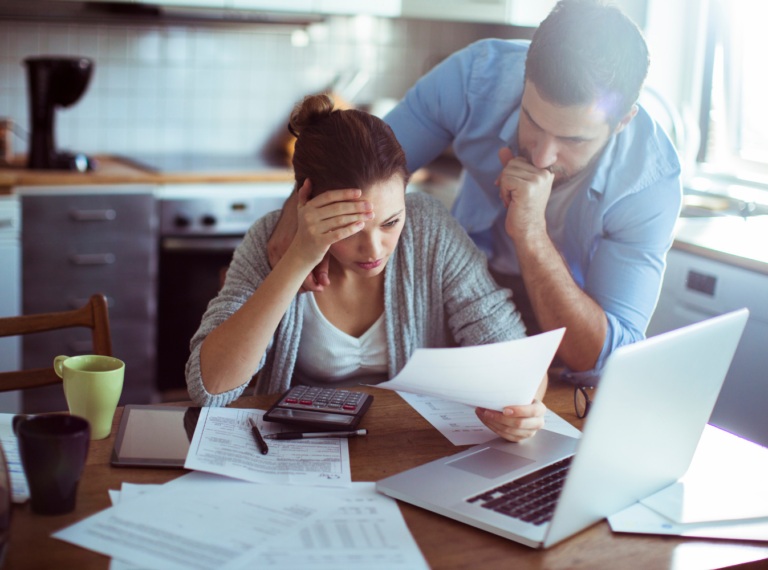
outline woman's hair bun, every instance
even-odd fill
[[[301,102],[296,104],[290,118],[290,126],[296,137],[306,128],[329,116],[334,111],[334,100],[327,94],[307,95]]]

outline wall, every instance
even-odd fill
[[[371,77],[354,102],[365,103],[383,97],[400,98],[419,77],[450,53],[482,37],[520,37],[518,27],[362,17],[334,17],[308,28],[306,36],[296,28],[283,25],[247,25],[176,27],[46,23],[0,21],[0,117],[9,116],[25,130],[29,128],[25,69],[20,63],[24,57],[44,54],[86,56],[96,60],[95,75],[84,97],[71,108],[58,113],[57,136],[59,148],[91,153],[250,153],[260,148],[276,129],[283,128],[292,105],[304,95],[327,87],[337,75],[362,70]],[[23,152],[27,144],[16,137],[17,150]],[[307,46],[294,45],[309,37]]]

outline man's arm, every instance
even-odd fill
[[[604,235],[593,255],[585,280],[584,292],[575,282],[566,263],[548,236],[544,214],[552,183],[552,173],[536,168],[520,158],[512,159],[511,151],[504,148],[499,157],[507,165],[499,179],[502,198],[508,207],[506,229],[515,244],[522,275],[537,319],[543,330],[567,327],[558,355],[573,373],[585,372],[597,368],[613,349],[641,339],[654,308],[660,286],[666,252],[670,246],[681,199],[679,172],[671,174],[654,185],[627,197],[614,207],[604,221]]]

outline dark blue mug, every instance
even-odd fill
[[[90,425],[86,420],[77,416],[58,414],[48,414],[29,417],[18,416],[13,419],[13,428],[18,438],[20,458],[28,482],[32,510],[37,514],[53,515],[74,511],[78,484],[84,468],[90,440]]]

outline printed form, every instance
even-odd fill
[[[295,527],[309,524],[325,512],[331,512],[339,507],[332,499],[324,497],[316,488],[257,485],[202,473],[193,473],[116,505],[56,533],[53,537],[122,560],[117,567],[128,567],[175,570],[214,570],[252,550],[270,544]]]
[[[350,489],[328,489],[321,491],[324,495],[335,500],[339,506],[336,511],[329,512],[272,544],[266,548],[252,551],[224,566],[221,570],[250,570],[254,568],[270,568],[284,570],[428,570],[428,566],[409,530],[395,501],[375,491],[375,483],[353,483]]]
[[[487,442],[498,437],[479,420],[474,411],[474,407],[433,397],[405,392],[397,393],[431,424],[455,445],[475,445]],[[575,438],[581,438],[581,432],[548,408],[545,414],[545,425],[544,429]]]
[[[203,407],[201,412],[184,467],[189,469],[222,475],[251,482],[342,487],[347,487],[352,483],[347,438],[335,438],[288,440],[268,440],[269,453],[263,456],[258,450],[248,418],[252,417],[263,435],[296,429],[263,420],[264,410]]]

